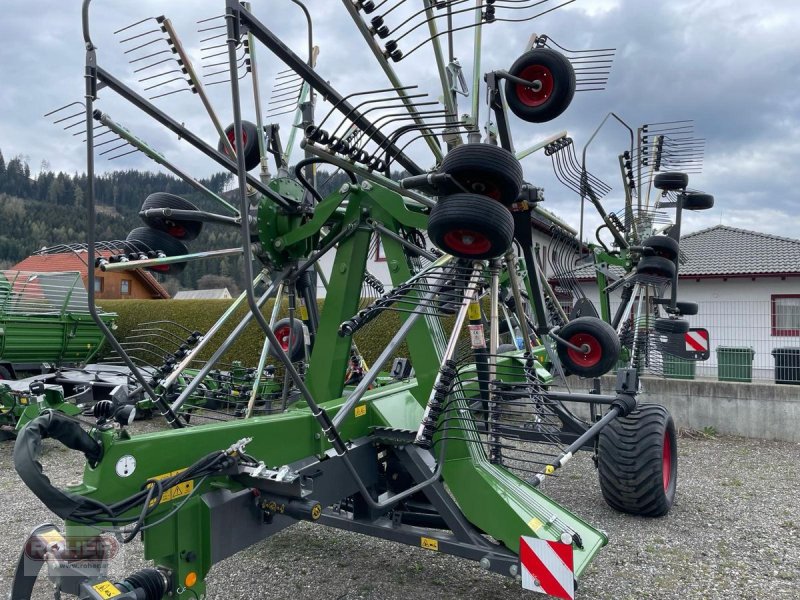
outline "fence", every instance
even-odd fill
[[[722,300],[700,302],[698,315],[685,317],[693,327],[701,327],[709,330],[711,355],[708,361],[695,364],[695,376],[699,378],[724,379],[734,380],[751,378],[764,383],[777,380],[781,382],[800,382],[800,308],[792,305],[783,306],[770,300],[756,301],[736,301]],[[750,377],[746,376],[750,367]]]

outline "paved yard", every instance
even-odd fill
[[[579,582],[578,598],[583,600],[702,599],[797,599],[800,594],[800,445],[738,438],[697,439],[681,438],[678,500],[670,516],[653,521],[616,514],[603,502],[590,457],[583,454],[570,463],[559,479],[548,483],[545,490],[588,522],[610,533],[610,542]],[[209,597],[222,600],[261,598],[265,599],[386,600],[417,598],[491,600],[543,597],[523,592],[512,580],[487,574],[471,563],[443,555],[303,523],[214,567],[209,580]],[[7,598],[10,574],[22,541],[33,525],[54,519],[18,479],[11,463],[11,443],[0,444],[0,598]],[[46,471],[58,485],[80,478],[78,456],[48,442],[44,460]],[[144,566],[139,557],[141,549],[137,542],[127,547],[115,566],[122,574]],[[36,598],[53,598],[45,580],[39,583]]]

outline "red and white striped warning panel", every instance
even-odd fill
[[[520,551],[519,555],[521,566],[522,585],[524,589],[553,596],[565,600],[574,600],[575,592],[575,583],[573,561],[573,545],[530,537],[522,536],[520,540]]]
[[[684,338],[685,350],[693,360],[707,360],[710,355],[710,339],[708,330],[703,328],[693,328],[684,334]]]
[[[709,350],[709,335],[707,330],[703,329],[692,329],[685,334],[685,340],[686,350],[689,351],[703,352]]]

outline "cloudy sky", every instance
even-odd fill
[[[532,32],[547,34],[563,46],[575,49],[616,47],[617,53],[607,91],[580,93],[561,118],[537,126],[513,119],[513,133],[518,150],[559,131],[567,130],[580,151],[604,116],[612,110],[634,127],[649,122],[694,119],[696,135],[707,140],[702,172],[691,176],[690,186],[716,195],[715,209],[688,217],[687,231],[721,223],[800,239],[796,164],[800,163],[800,49],[796,28],[800,18],[800,4],[779,0],[579,0],[530,22],[495,24],[485,30],[482,70],[508,68],[524,48]],[[83,49],[78,0],[41,0],[34,4],[4,0],[0,24],[0,149],[7,158],[24,155],[35,173],[45,159],[54,170],[84,171],[82,138],[51,124],[43,115],[54,108],[82,98]],[[196,21],[223,13],[222,0],[198,0],[190,2],[94,0],[92,30],[100,64],[146,96],[179,88],[180,84],[147,92],[127,60],[142,53],[124,53],[134,42],[122,46],[114,31],[143,18],[164,14],[171,19],[199,70],[204,47],[218,42],[203,42]],[[320,48],[317,70],[344,94],[388,85],[339,0],[306,0],[314,18],[314,41]],[[98,106],[191,173],[201,176],[218,170],[215,165],[110,92],[102,92]],[[589,169],[615,188],[605,200],[607,210],[619,210],[621,203],[617,156],[627,145],[627,135],[621,127],[607,125],[587,152]],[[549,159],[539,152],[522,161],[529,181],[546,188],[546,207],[577,226],[579,199],[554,178]],[[253,11],[296,52],[304,53],[306,30],[301,11],[288,0],[253,0]],[[215,135],[198,97],[182,91],[155,101],[158,106],[211,142]],[[441,93],[431,52],[427,46],[397,65],[403,84],[416,84],[435,101]],[[285,68],[262,47],[258,55],[265,105],[274,75]],[[231,105],[228,85],[208,87],[213,104],[226,124],[231,119]],[[98,169],[158,168],[139,153],[110,162],[100,159]],[[471,82],[472,32],[456,34],[455,52]],[[409,145],[409,152],[425,167],[433,162],[423,143]],[[393,23],[417,10],[421,3],[409,0],[392,13]],[[423,26],[405,37],[400,46],[407,51],[422,40]],[[249,81],[244,81],[245,115],[253,115]],[[536,10],[504,11],[498,7],[498,16],[523,17]],[[278,118],[284,140],[288,138],[291,115]],[[151,21],[127,33],[147,32],[155,22]],[[460,99],[462,112],[469,109],[469,99]],[[550,0],[538,10],[560,3]],[[328,110],[320,102],[318,115]],[[472,6],[465,0],[458,7]]]

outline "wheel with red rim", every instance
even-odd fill
[[[163,231],[149,227],[139,227],[130,232],[126,239],[127,245],[140,253],[157,252],[163,253],[167,257],[181,256],[189,253],[187,247],[179,240]],[[176,263],[147,267],[149,270],[167,275],[179,275],[186,267],[186,262]]]
[[[140,210],[140,217],[149,227],[166,232],[177,239],[184,241],[191,241],[197,238],[202,230],[203,223],[201,221],[163,216],[146,216],[141,214],[148,210],[155,209],[168,209],[198,211],[197,207],[191,202],[175,195],[163,192],[155,192],[146,198]]]
[[[248,172],[259,165],[261,160],[258,139],[259,132],[257,126],[251,122],[242,120],[242,140],[244,148],[245,167]],[[225,134],[235,151],[236,147],[235,131],[234,124],[230,124],[225,130]],[[218,144],[218,150],[220,153],[227,154],[225,147],[222,140]]]
[[[501,202],[506,205],[514,203],[518,198],[523,184],[523,172],[519,160],[510,152],[502,147],[483,143],[471,143],[461,145],[448,152],[438,169],[438,173],[449,175],[453,181],[439,186],[441,195],[453,194],[465,191],[490,198]]]
[[[558,355],[564,367],[569,373],[583,377],[598,377],[609,371],[617,362],[621,348],[620,340],[615,330],[608,324],[599,318],[587,316],[574,319],[558,331],[558,337],[566,341],[569,345],[559,342],[557,348]]]
[[[285,317],[274,324],[273,331],[282,349],[289,357],[292,362],[296,362],[305,358],[305,329],[302,321],[298,318],[290,319]],[[269,352],[274,358],[278,358],[278,353],[276,349],[271,346]]]
[[[517,59],[508,72],[513,76],[532,83],[525,85],[506,79],[505,96],[509,109],[518,117],[528,122],[541,123],[555,119],[567,109],[573,99],[576,87],[575,71],[571,63],[563,54],[548,48],[533,48]]]
[[[431,240],[440,250],[459,258],[478,260],[498,257],[506,253],[512,245],[514,230],[513,216],[506,207],[499,203],[474,194],[457,194],[440,199],[431,212],[428,224],[428,233]]]
[[[614,509],[629,514],[650,517],[658,517],[666,515],[674,503],[677,480],[677,439],[673,419],[665,407],[655,404],[640,404],[635,411],[624,417],[617,418],[600,432],[598,440],[598,469],[601,491],[606,502]]]

